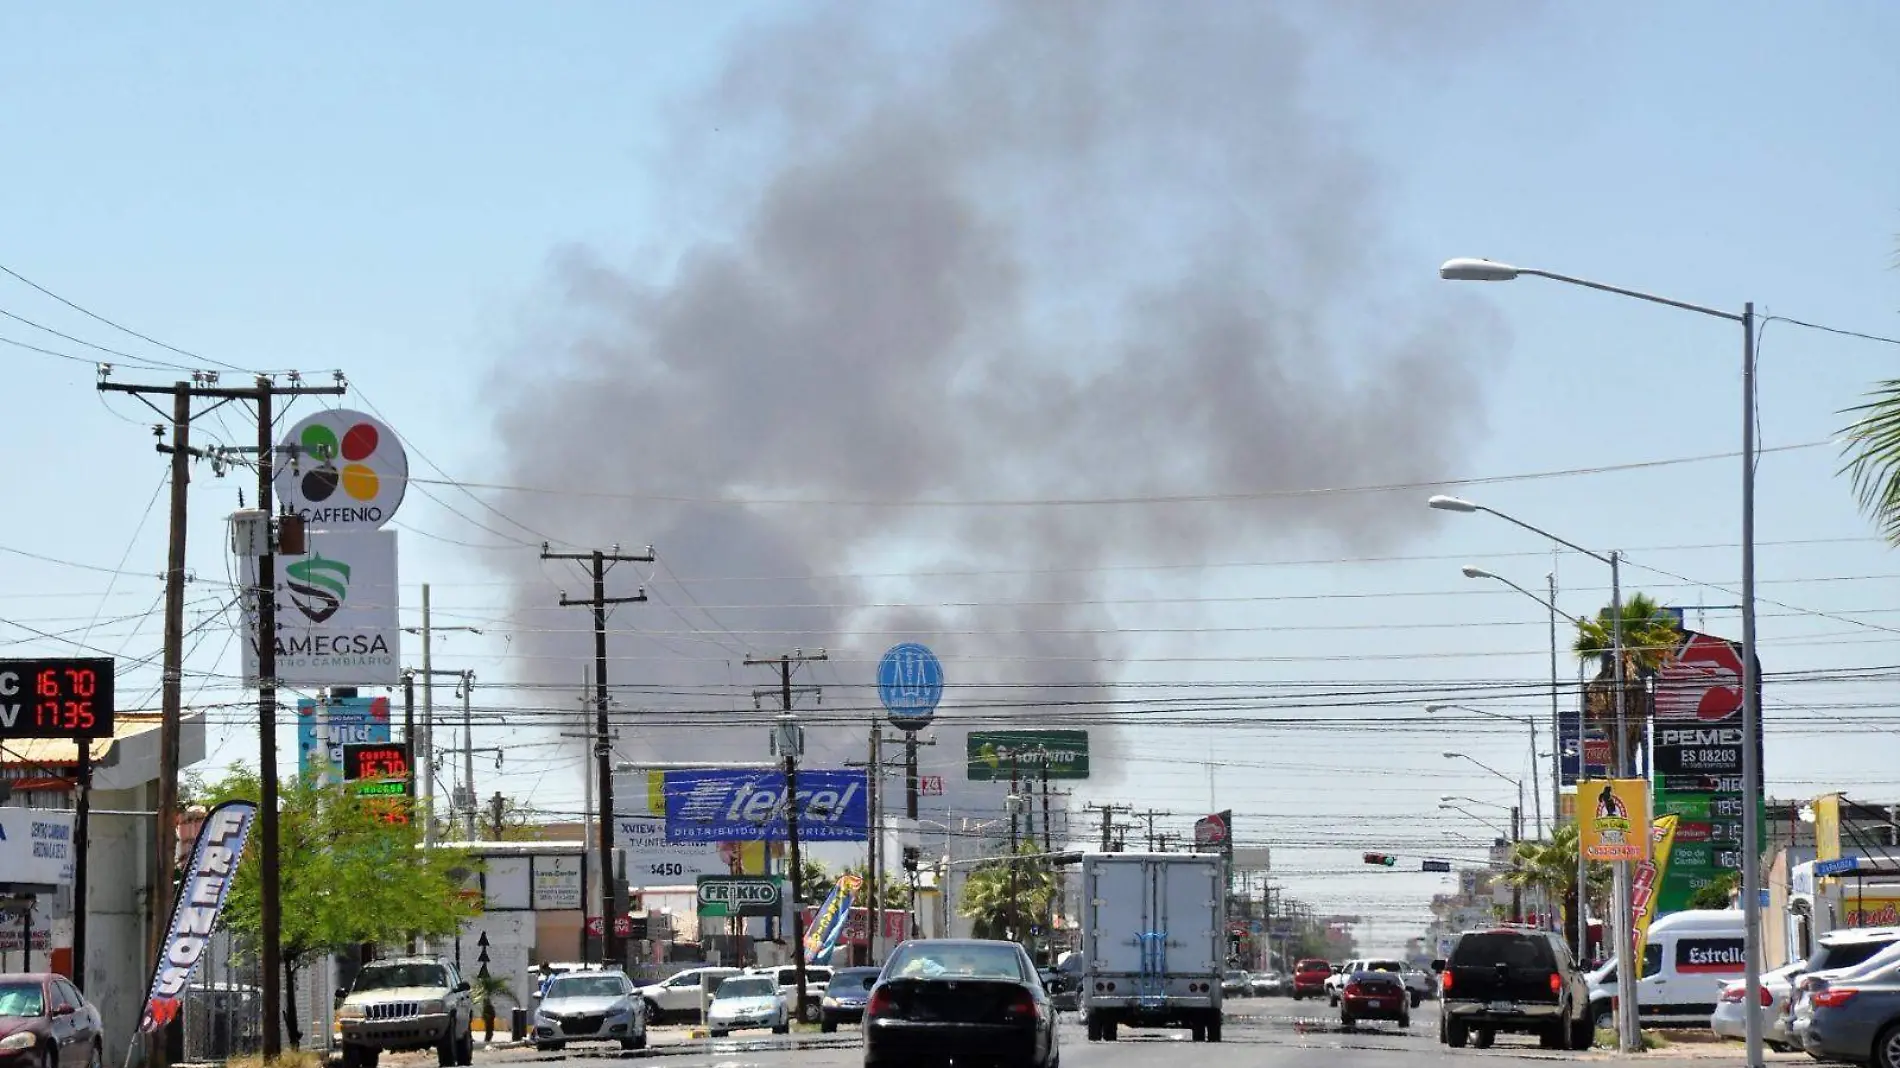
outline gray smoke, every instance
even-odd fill
[[[933,507],[927,502],[1146,497],[1405,483],[1453,474],[1484,422],[1480,365],[1503,342],[1496,325],[1419,270],[1397,290],[1377,282],[1382,171],[1329,115],[1310,64],[1318,40],[1370,26],[1382,78],[1402,85],[1401,52],[1443,63],[1472,21],[1446,32],[1411,16],[1394,30],[1390,5],[1299,8],[1306,22],[1263,3],[1172,5],[1091,0],[917,9],[957,23],[925,30],[860,5],[811,11],[748,31],[710,91],[683,108],[664,177],[682,191],[680,225],[717,224],[659,267],[617,268],[604,253],[572,248],[556,258],[554,319],[497,378],[508,483],[624,496],[518,495],[500,507],[575,545],[653,544],[666,566],[652,578],[653,603],[616,612],[612,667],[623,710],[697,710],[696,728],[625,727],[621,750],[672,759],[764,757],[764,730],[740,713],[774,674],[739,664],[743,656],[825,646],[833,659],[800,675],[827,688],[817,715],[871,722],[875,657],[891,642],[918,637],[939,650],[957,687],[928,763],[960,780],[961,722],[1055,723],[1046,702],[1112,697],[1118,658],[1137,651],[1101,599],[1128,588],[1099,564],[1229,558],[1276,544],[1379,551],[1420,525],[1416,492],[1165,504]],[[514,567],[526,680],[576,686],[590,647],[583,610],[552,608],[557,586],[585,594],[579,574],[538,563]],[[813,760],[863,759],[864,727],[813,732]],[[1097,792],[1119,774],[1117,731],[1093,728]],[[861,577],[910,570],[979,572],[958,580]]]

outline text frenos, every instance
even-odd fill
[[[177,1017],[182,997],[206,949],[233,880],[256,809],[253,803],[229,800],[214,808],[205,820],[189,862],[167,936],[162,945],[139,1028],[147,1033],[160,1029]]]

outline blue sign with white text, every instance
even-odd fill
[[[879,695],[892,723],[905,730],[917,730],[930,723],[943,692],[943,674],[941,662],[931,650],[919,643],[907,642],[892,646],[881,659],[878,670]]]
[[[662,782],[668,842],[777,841],[787,838],[785,774],[779,771],[734,769],[665,771]],[[799,839],[804,842],[827,841],[867,841],[869,778],[865,770],[799,770],[797,778]]]
[[[1567,709],[1559,712],[1559,750],[1561,785],[1574,786],[1579,778],[1594,779],[1608,777],[1608,760],[1604,749],[1608,738],[1600,731],[1589,732],[1589,745],[1586,741],[1582,714],[1579,709]],[[1585,763],[1586,750],[1593,750],[1598,758]]]
[[[300,775],[309,775],[321,769],[323,781],[334,784],[341,781],[345,745],[352,743],[388,743],[391,739],[391,704],[388,696],[333,698],[324,703],[305,697],[297,701],[297,731]]]

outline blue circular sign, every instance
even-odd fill
[[[891,647],[881,659],[878,670],[879,695],[892,723],[903,730],[917,730],[930,724],[943,692],[942,664],[933,652],[920,643],[906,642]]]

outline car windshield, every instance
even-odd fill
[[[357,976],[353,989],[358,992],[408,988],[445,988],[448,984],[445,969],[440,965],[424,963],[407,963],[403,964],[375,965],[364,968]]]
[[[1021,953],[1012,945],[966,944],[941,945],[925,942],[906,945],[887,962],[886,975],[902,978],[925,978],[946,977],[992,979],[1022,981],[1026,978],[1021,962]]]
[[[588,997],[604,997],[619,996],[626,990],[620,977],[609,975],[586,975],[582,976],[568,976],[555,979],[549,986],[546,995],[547,999]]]
[[[1403,962],[1393,961],[1370,961],[1363,966],[1366,971],[1401,973],[1404,969]]]
[[[0,1018],[14,1018],[37,1017],[43,1015],[45,1010],[42,987],[37,983],[14,982],[0,984]]]
[[[1815,971],[1851,968],[1866,963],[1898,943],[1879,940],[1857,940],[1834,943],[1823,943]]]
[[[776,993],[778,987],[771,977],[733,977],[722,982],[715,993],[715,1000],[722,1000],[742,998],[769,997]]]
[[[848,994],[855,990],[862,991],[868,989],[867,980],[875,981],[881,969],[871,968],[855,968],[837,972],[832,977],[829,985],[841,994]]]
[[[1362,970],[1351,974],[1351,981],[1356,984],[1393,985],[1398,984],[1398,978],[1394,973],[1388,970]]]
[[[1554,963],[1549,946],[1544,939],[1511,933],[1475,933],[1462,936],[1454,950],[1452,962],[1454,966],[1487,968],[1502,964],[1510,968],[1554,970]]]

